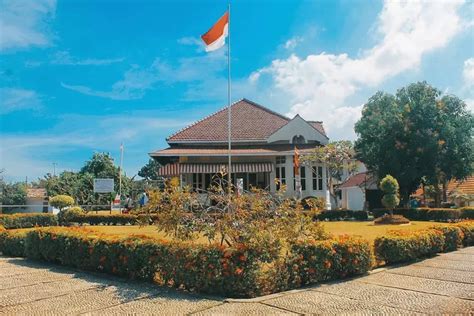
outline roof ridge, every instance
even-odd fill
[[[192,123],[174,133],[166,138],[166,141],[168,141],[173,137],[182,132],[215,115],[228,109],[228,105]],[[291,119],[268,108],[245,98],[242,98],[232,103],[231,102],[230,108],[231,107],[240,102],[244,101],[269,113],[277,116],[286,120],[290,121]]]

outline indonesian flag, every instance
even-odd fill
[[[229,13],[230,12],[226,12],[205,34],[201,36],[202,39],[206,45],[205,50],[208,52],[216,50],[220,48],[225,45],[225,39],[228,35]]]
[[[294,174],[295,176],[299,175],[300,169],[300,155],[298,150],[296,146],[295,145],[294,152],[293,162],[294,166]]]

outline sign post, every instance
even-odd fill
[[[114,179],[104,178],[97,178],[95,179],[94,180],[94,193],[113,193],[114,191]],[[110,210],[111,212],[112,210],[112,205]]]

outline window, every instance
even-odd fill
[[[323,190],[323,171],[321,166],[317,166],[319,167],[313,167],[312,175],[313,177],[312,182],[313,190],[318,191]]]
[[[285,164],[286,162],[286,156],[277,156],[276,158],[276,162],[277,166],[279,164]]]
[[[304,136],[300,135],[295,135],[292,139],[292,143],[295,144],[302,144],[306,143]]]
[[[301,166],[300,169],[300,174],[299,172],[301,184],[301,189],[302,191],[306,190],[306,174],[305,169],[307,169],[303,166]],[[293,170],[293,185],[295,191],[296,189],[296,176],[294,173],[294,167]]]
[[[203,174],[199,173],[193,173],[193,190],[198,191],[203,188]]]
[[[301,167],[300,168],[300,174],[301,184],[301,188],[304,192],[306,189],[306,171],[305,173],[306,168],[303,166]]]
[[[279,190],[281,186],[281,184],[286,184],[286,176],[285,167],[276,167],[276,178],[279,180],[277,184],[277,190]]]

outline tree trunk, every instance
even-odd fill
[[[442,188],[442,200],[443,202],[447,202],[447,181],[443,181]]]
[[[438,182],[437,184],[434,185],[435,195],[435,207],[440,207],[440,201],[441,193]]]

